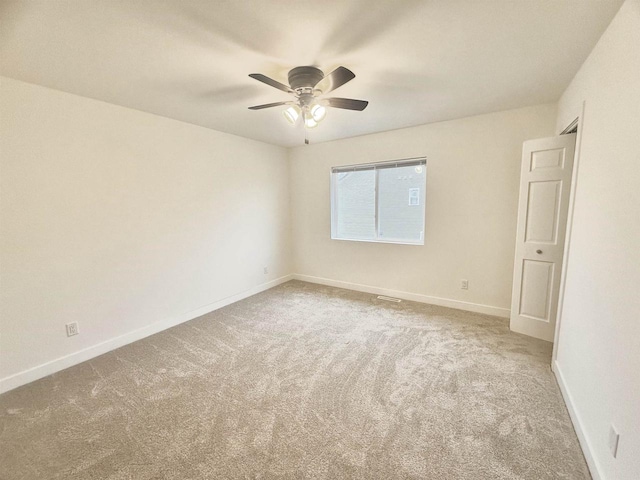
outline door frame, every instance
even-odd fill
[[[565,241],[558,298],[558,305],[556,315],[556,322],[551,363],[552,371],[556,371],[555,367],[558,354],[558,346],[561,327],[563,309],[566,284],[566,279],[570,249],[570,243],[573,224],[574,210],[580,160],[582,137],[584,127],[585,101],[583,101],[575,115],[572,115],[573,120],[560,131],[559,135],[568,134],[577,127],[576,141],[574,155],[574,161],[571,180],[565,237]]]

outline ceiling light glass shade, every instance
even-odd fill
[[[287,108],[283,113],[288,122],[294,125],[297,121],[301,113],[301,109],[296,105],[292,105]]]
[[[320,122],[325,117],[326,113],[326,109],[323,105],[316,104],[312,106],[310,111],[313,118],[316,122]]]
[[[318,124],[314,119],[311,113],[309,112],[305,112],[305,127],[308,128],[313,128],[317,126]]]

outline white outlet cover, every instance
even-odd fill
[[[66,324],[66,329],[67,335],[68,337],[72,336],[77,335],[79,334],[79,330],[77,322],[71,322],[73,323]]]
[[[619,441],[619,434],[613,425],[612,424],[610,428],[609,439],[609,447],[613,457],[616,458]]]

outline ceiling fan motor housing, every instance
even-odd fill
[[[289,71],[288,76],[289,85],[293,90],[304,89],[313,89],[314,86],[323,79],[324,73],[318,68],[310,66],[302,66],[300,67],[296,67]]]

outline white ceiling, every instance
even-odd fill
[[[370,106],[363,112],[330,109],[325,120],[309,134],[313,143],[517,107],[556,101],[617,11],[623,0],[392,0],[214,0],[0,0],[0,72],[6,76],[282,146],[303,144],[303,130],[289,126],[281,115],[282,107],[258,111],[248,111],[247,106],[290,99],[287,94],[247,77],[249,73],[262,73],[286,84],[288,69],[300,65],[316,65],[327,73],[341,64],[355,72],[356,78],[330,95],[368,100]]]

